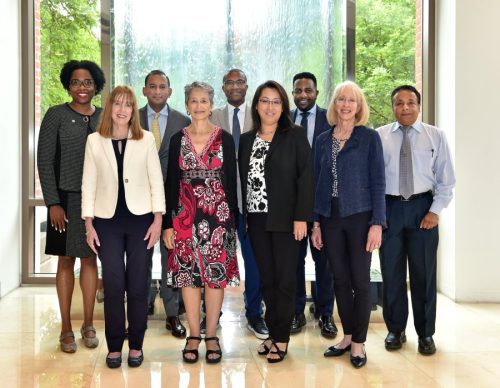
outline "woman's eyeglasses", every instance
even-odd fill
[[[73,88],[75,89],[83,85],[86,88],[91,88],[94,84],[94,80],[92,79],[86,79],[82,80],[76,79],[72,79],[69,84],[71,88]]]

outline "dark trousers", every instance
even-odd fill
[[[371,309],[370,284],[371,253],[366,251],[367,236],[369,228],[369,221],[371,217],[371,212],[358,213],[347,217],[341,217],[339,213],[338,199],[333,197],[331,218],[321,218],[320,223],[325,253],[329,259],[334,278],[334,287],[339,315],[342,323],[344,334],[352,335],[352,342],[365,343],[369,322]]]
[[[245,284],[244,299],[247,319],[251,320],[262,316],[263,312],[262,305],[262,297],[260,276],[250,239],[250,235],[245,233],[245,229],[244,220],[242,214],[238,212],[238,225],[237,232],[244,264],[245,272]]]
[[[253,249],[260,274],[262,293],[266,307],[265,319],[271,338],[278,342],[289,342],[290,329],[294,314],[297,263],[299,251],[299,242],[295,240],[292,232],[266,232],[266,225],[267,213],[250,213],[248,217],[248,230],[250,234]]]
[[[305,263],[305,259],[307,255],[307,247],[309,245],[315,266],[315,277],[316,281],[311,282],[311,292],[315,306],[315,311],[316,315],[325,316],[323,315],[331,316],[333,312],[334,296],[334,285],[332,273],[329,267],[328,259],[323,252],[313,247],[310,239],[312,231],[308,231],[308,239],[303,239],[300,243],[300,250],[297,269],[297,284],[295,304],[295,314],[304,313],[306,301]]]
[[[105,291],[104,307],[105,327],[105,334],[109,352],[121,352],[125,336],[125,308],[124,303],[125,291],[127,295],[127,312],[129,343],[129,349],[142,349],[143,341],[147,325],[148,294],[149,288],[148,277],[151,264],[151,250],[147,249],[148,241],[143,241],[146,233],[153,220],[152,213],[140,216],[125,216],[108,219],[95,218],[94,225],[101,244],[98,252],[102,267],[103,284]]]
[[[429,210],[433,200],[432,193],[428,195],[409,201],[403,201],[387,196],[386,203],[388,228],[383,232],[383,240],[380,252],[381,268],[383,279],[383,314],[388,330],[392,332],[399,332],[406,328],[408,316],[408,304],[406,276],[408,260],[414,323],[417,334],[423,337],[432,336],[435,331],[436,309],[436,273],[437,251],[439,236],[437,227],[429,230],[420,228],[420,222]]]

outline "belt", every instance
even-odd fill
[[[221,178],[221,171],[219,170],[203,170],[200,169],[196,170],[192,170],[182,171],[182,175],[181,173],[183,179],[194,179],[199,178],[203,179],[210,178]]]
[[[399,195],[386,195],[386,198],[403,201],[409,201],[421,198],[432,194],[432,191],[429,191],[421,193],[411,195],[409,198],[404,198],[403,196]]]

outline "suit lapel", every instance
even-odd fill
[[[245,114],[245,118],[244,122],[243,131],[241,132],[247,132],[251,130],[252,128],[252,116],[251,107],[247,104],[246,103]]]
[[[115,176],[117,180],[118,178],[118,172],[116,158],[113,147],[111,138],[105,138],[101,136],[99,136],[100,142],[104,153],[108,161],[111,166]]]
[[[230,129],[228,114],[229,115],[228,105],[226,104],[222,111],[222,124],[223,124],[222,128],[227,130],[229,133]]]
[[[140,120],[142,128],[149,131],[149,126],[147,114],[147,105],[142,108],[141,108],[139,112],[140,116]]]
[[[275,134],[271,142],[266,158],[266,164],[274,151],[276,148],[283,140],[286,135],[279,130],[276,130]],[[288,130],[295,130],[292,128]]]

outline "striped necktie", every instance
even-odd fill
[[[404,126],[399,127],[403,133],[403,139],[400,152],[399,183],[400,195],[407,199],[414,194],[413,169],[412,166],[412,157],[410,141],[408,134],[410,127]]]
[[[159,150],[161,145],[161,135],[159,123],[159,120],[158,120],[160,113],[154,113],[152,124],[152,133],[154,136],[157,150]]]

